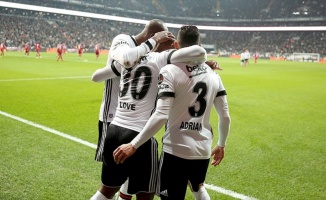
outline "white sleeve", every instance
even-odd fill
[[[231,118],[230,118],[228,106],[227,99],[225,95],[223,95],[215,98],[214,103],[215,110],[217,111],[219,120],[218,125],[219,138],[218,139],[218,146],[224,147],[226,144],[226,142],[230,129]]]
[[[139,59],[150,51],[155,47],[156,43],[157,42],[153,39],[148,39],[148,40],[139,45],[139,46],[132,48],[130,46],[126,45],[121,45],[112,51],[110,49],[111,53],[111,58],[112,58],[117,61],[126,68],[130,68],[134,66],[138,61]]]
[[[168,59],[168,64],[175,63],[181,63],[190,64],[194,65],[204,63],[207,59],[207,57],[206,50],[198,45],[194,45],[192,46],[179,49],[172,54],[170,62]]]
[[[171,109],[173,102],[174,98],[168,97],[163,97],[158,99],[157,103],[156,110],[154,113],[147,122],[145,126],[141,132],[131,141],[132,146],[136,148],[137,148],[143,144],[157,133],[160,129],[166,122],[168,118],[170,109]]]
[[[98,69],[93,73],[92,77],[92,81],[97,82],[101,82],[108,79],[114,78],[120,76],[121,67],[118,63],[114,62],[116,63],[109,64],[105,67],[100,69]]]

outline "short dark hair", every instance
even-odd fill
[[[180,46],[181,47],[185,47],[194,45],[198,45],[200,41],[200,35],[199,31],[197,27],[192,25],[185,25],[181,27],[178,33],[178,42]]]

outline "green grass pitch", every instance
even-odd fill
[[[248,67],[240,67],[239,59],[219,58],[212,58],[217,60],[224,70],[218,71],[227,90],[231,117],[232,118],[231,131],[227,144],[225,160],[217,167],[209,166],[206,183],[261,200],[300,199],[305,200],[326,199],[326,71],[326,64],[260,60],[256,64],[251,63]],[[99,109],[102,97],[103,83],[91,83],[90,76],[95,70],[105,66],[107,56],[102,54],[97,61],[94,54],[84,54],[80,60],[76,54],[64,54],[64,62],[56,62],[56,54],[42,53],[42,59],[35,59],[35,51],[27,58],[20,52],[6,52],[5,56],[0,58],[0,111],[34,122],[95,144],[97,140],[97,126]],[[99,187],[101,164],[94,161],[94,149],[10,118],[0,114],[0,199],[8,200],[23,199],[54,199],[89,199]],[[236,198],[212,190],[208,190],[212,200],[219,199],[223,200]],[[211,122],[217,135],[217,115],[212,111]],[[186,200],[194,199],[188,190]],[[162,130],[155,136],[161,141]]]

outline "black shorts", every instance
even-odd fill
[[[130,194],[136,194],[139,192],[143,192],[154,193],[156,189],[158,173],[158,150],[157,152],[158,145],[156,139],[152,138],[145,143],[137,149],[136,153],[126,159],[124,163],[120,164],[116,164],[113,158],[113,152],[116,148],[122,144],[130,143],[129,142],[138,135],[138,132],[128,129],[112,124],[108,127],[110,133],[106,135],[106,139],[105,139],[102,170],[102,182],[105,186],[112,187],[119,187],[125,182],[127,178],[129,179],[128,192]]]
[[[99,162],[102,162],[103,160],[103,151],[105,139],[107,132],[107,130],[110,124],[110,122],[103,122],[99,120],[98,125],[98,140],[97,147],[95,155],[95,160]]]
[[[207,170],[209,163],[209,159],[191,160],[181,158],[164,152],[161,153],[160,167],[159,182],[157,194],[161,196],[161,200],[184,200],[186,192],[188,183],[189,182],[193,190],[197,192],[199,190],[199,186],[204,183],[206,176]]]

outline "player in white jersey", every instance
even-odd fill
[[[163,68],[160,73],[159,90],[156,110],[147,123],[144,128],[130,143],[122,145],[114,151],[114,158],[117,163],[124,163],[129,161],[125,159],[135,153],[147,141],[167,122],[166,129],[163,139],[163,151],[161,156],[159,181],[160,183],[159,191],[161,199],[169,199],[173,200],[180,199],[184,199],[188,182],[193,190],[200,196],[205,190],[203,186],[209,162],[210,156],[213,156],[212,165],[216,166],[221,162],[224,156],[224,149],[230,126],[230,119],[225,89],[219,76],[215,73],[205,64],[193,65],[188,65],[180,63],[173,65],[168,65]],[[178,34],[178,44],[182,47],[198,44],[199,40],[199,33],[197,27],[193,26],[183,26]],[[218,128],[219,132],[219,137],[218,144],[211,150],[213,139],[212,127],[209,122],[210,112],[213,105],[218,114],[219,118]],[[208,195],[200,199],[210,199]]]
[[[249,64],[250,54],[248,50],[245,50],[244,55],[244,66],[248,66]]]
[[[141,59],[140,63],[130,69],[121,68],[121,75],[119,103],[114,119],[109,127],[109,134],[107,134],[104,149],[104,162],[102,176],[102,181],[106,180],[103,184],[112,187],[112,192],[115,192],[114,188],[118,186],[128,178],[129,180],[128,192],[133,194],[136,193],[140,194],[143,190],[147,195],[153,193],[148,199],[152,199],[156,188],[158,164],[157,143],[154,137],[139,150],[138,154],[134,155],[130,162],[123,165],[117,165],[114,161],[112,155],[114,149],[121,144],[131,141],[145,125],[155,107],[155,101],[157,93],[157,86],[159,70],[169,62],[189,62],[196,63],[204,62],[206,57],[206,52],[201,46],[193,46],[174,52],[174,50],[159,53],[151,53]],[[156,51],[168,49],[169,46],[161,47],[167,43],[160,44]],[[105,73],[115,75],[112,72],[119,70],[113,68],[111,73]],[[116,64],[111,67],[117,67]],[[106,78],[113,78],[109,76]]]
[[[245,52],[243,52],[245,51],[241,52],[240,57],[240,65],[243,66],[244,66],[245,61],[245,57],[244,59]]]
[[[102,103],[100,108],[98,128],[99,133],[98,144],[95,157],[95,161],[102,161],[102,156],[104,143],[107,129],[115,114],[116,108],[118,104],[119,84],[120,78],[118,77],[111,79],[107,79],[105,70],[113,65],[114,61],[112,56],[116,54],[122,55],[125,60],[131,63],[135,63],[139,58],[139,57],[144,55],[152,49],[157,43],[165,41],[171,37],[171,33],[167,32],[156,33],[161,30],[158,28],[163,22],[159,20],[151,20],[145,27],[143,31],[137,35],[133,36],[122,34],[119,35],[114,38],[110,50],[110,52],[106,67],[102,69],[96,70],[92,76],[92,80],[96,82],[105,81]],[[102,184],[99,190],[91,199],[98,199],[103,198],[106,193],[107,188]],[[120,199],[131,199],[131,196],[127,192],[126,185],[125,183],[120,192]],[[114,72],[119,76],[119,70]],[[123,56],[125,54],[129,56]],[[150,39],[148,38],[153,37]]]

